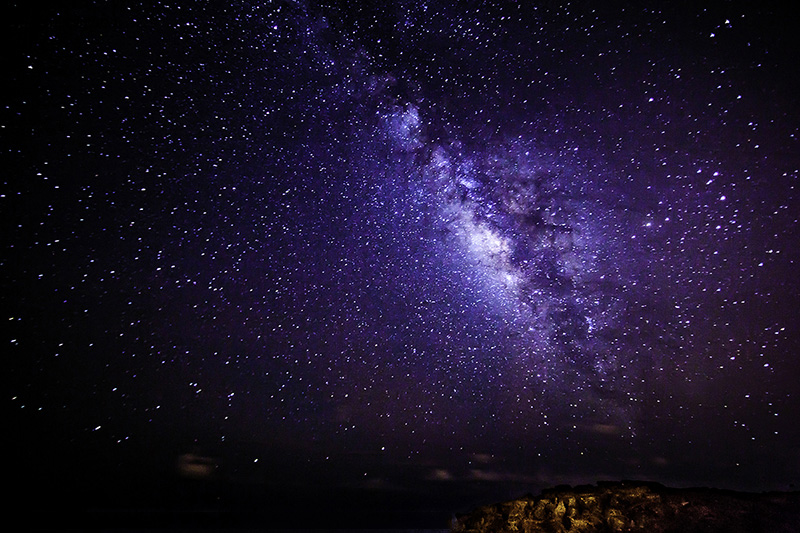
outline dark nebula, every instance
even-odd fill
[[[221,500],[223,507],[247,511],[282,493],[284,510],[312,495],[352,495],[353,508],[366,500],[390,522],[438,525],[462,509],[554,485],[625,479],[746,490],[789,490],[800,478],[798,382],[800,267],[800,83],[797,35],[790,12],[746,2],[628,4],[624,2],[286,2],[18,2],[2,8],[6,96],[0,119],[5,171],[0,195],[4,224],[0,273],[17,501],[49,509],[189,508]],[[202,497],[183,486],[179,464],[190,477],[213,477]]]

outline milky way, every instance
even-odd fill
[[[223,5],[81,3],[58,9],[10,8],[4,18],[15,41],[7,71],[16,89],[1,113],[6,175],[1,199],[6,220],[2,264],[12,405],[22,450],[64,445],[92,451],[110,465],[143,456],[171,458],[190,448],[225,457],[228,480],[265,479],[339,487],[467,494],[480,501],[551,485],[628,477],[756,490],[786,488],[798,479],[798,276],[798,80],[786,15],[735,2],[704,10],[690,3],[652,9],[611,3],[557,7],[505,2],[495,5],[395,2],[376,7],[286,1]]]

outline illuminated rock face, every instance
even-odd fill
[[[635,532],[660,533],[713,532],[726,533],[764,531],[790,533],[800,528],[800,492],[754,494],[708,489],[670,489],[657,484],[636,482],[601,483],[597,486],[561,487],[544,491],[539,497],[527,496],[516,500],[482,507],[457,519],[453,526],[453,533],[504,532],[534,533],[543,532],[554,533]]]

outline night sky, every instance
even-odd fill
[[[141,494],[152,482],[162,506],[185,504],[173,465],[184,452],[212,457],[219,467],[213,482],[218,503],[245,508],[285,492],[285,509],[310,494],[349,494],[386,512],[446,523],[453,511],[555,486],[624,478],[754,491],[791,489],[800,479],[800,225],[800,78],[796,16],[761,3],[638,2],[308,2],[276,1],[176,2],[18,2],[2,8],[4,101],[0,114],[3,162],[0,276],[10,456],[18,503],[40,508],[157,505]]]

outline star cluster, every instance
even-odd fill
[[[222,4],[77,2],[60,7],[7,7],[3,18],[14,41],[5,69],[13,89],[0,116],[6,172],[0,203],[6,220],[1,261],[14,434],[30,463],[40,463],[39,451],[54,445],[86,450],[109,465],[169,456],[197,445],[226,458],[229,478],[466,495],[481,501],[549,485],[622,477],[751,489],[783,489],[797,481],[798,275],[799,80],[794,65],[795,38],[784,14],[733,1],[707,8],[683,3],[652,8],[621,3],[571,4],[395,2],[372,4],[239,1]]]

